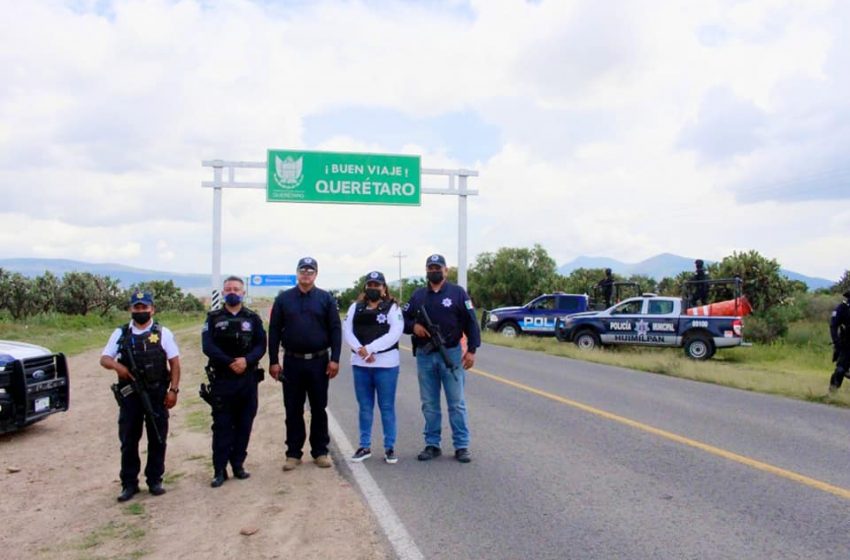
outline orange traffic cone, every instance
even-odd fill
[[[751,313],[752,309],[751,305],[745,295],[738,298],[690,308],[686,312],[687,315],[701,316],[745,316]]]

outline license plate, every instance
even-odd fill
[[[34,403],[34,412],[38,413],[39,412],[47,411],[50,407],[50,397],[43,397],[35,400]]]

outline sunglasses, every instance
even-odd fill
[[[316,271],[312,269],[306,268],[300,268],[298,272],[303,275],[310,276],[315,275]]]

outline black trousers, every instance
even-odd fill
[[[305,399],[309,399],[311,415],[310,430],[311,456],[316,457],[328,454],[328,447],[330,440],[328,432],[327,407],[329,379],[326,373],[329,360],[329,356],[307,360],[288,355],[284,357],[283,372],[283,397],[286,415],[286,457],[301,458],[306,435],[304,419],[304,409]]]
[[[830,381],[830,385],[837,388],[841,387],[843,381],[845,376],[850,370],[850,349],[846,348],[839,348],[835,369]]]
[[[141,463],[138,449],[144,425],[147,435],[147,458],[145,470],[146,481],[149,486],[163,480],[169,413],[164,404],[164,400],[167,389],[166,384],[160,384],[158,387],[149,391],[152,407],[156,416],[155,422],[163,441],[158,442],[151,424],[151,419],[146,418],[141,400],[137,393],[133,393],[123,398],[120,404],[118,422],[121,447],[121,462],[120,479],[123,487],[130,487],[138,485]]]
[[[229,461],[234,470],[242,467],[246,458],[253,423],[258,407],[258,384],[255,371],[251,371],[235,378],[217,379],[212,384],[212,394],[215,404],[212,409],[212,436],[213,467],[216,472],[223,471]]]

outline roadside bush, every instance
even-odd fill
[[[786,335],[791,322],[799,320],[803,315],[792,305],[779,305],[767,309],[755,312],[744,319],[744,338],[751,342],[770,343]]]
[[[146,291],[152,293],[157,311],[172,311],[191,312],[204,310],[204,305],[198,298],[191,294],[184,294],[182,290],[171,280],[165,281],[156,280],[135,284],[128,290],[122,293],[118,307],[123,309],[127,307],[131,294],[136,291]]]
[[[841,298],[833,295],[811,294],[806,294],[802,296],[794,296],[801,301],[801,307],[802,317],[804,320],[818,322],[827,325],[833,310],[840,302]]]

